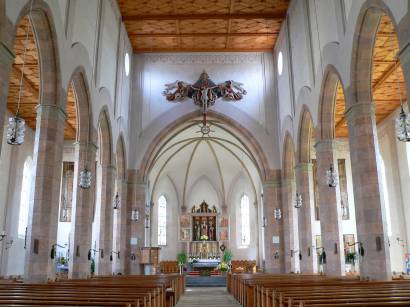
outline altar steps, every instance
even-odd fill
[[[200,276],[200,271],[192,271],[187,273],[189,274],[187,275],[192,276]],[[219,276],[221,275],[219,271],[218,270],[214,270],[212,271],[211,272],[211,276]]]
[[[222,275],[216,276],[197,276],[187,275],[186,278],[186,286],[189,287],[226,287],[226,276],[220,276]]]

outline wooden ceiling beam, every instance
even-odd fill
[[[156,20],[186,20],[205,19],[210,20],[221,19],[225,20],[232,19],[244,19],[248,20],[259,19],[271,19],[280,21],[285,19],[286,15],[286,11],[281,12],[267,13],[255,13],[233,14],[175,14],[141,15],[123,15],[122,17],[123,21],[133,21]]]
[[[137,53],[150,53],[161,52],[159,53],[166,52],[271,52],[273,51],[273,47],[271,48],[134,48],[134,52]]]
[[[24,76],[23,77],[23,91],[26,90],[31,94],[36,97],[38,98],[39,94],[39,91],[33,83]],[[12,72],[20,81],[21,75],[21,70],[13,65],[12,68]],[[16,85],[19,86],[19,84]]]
[[[278,32],[260,33],[254,33],[256,32],[249,33],[243,32],[245,33],[231,33],[227,32],[215,33],[205,32],[203,33],[179,33],[181,34],[173,33],[151,33],[153,34],[147,33],[130,33],[129,36],[131,38],[150,38],[154,37],[157,38],[180,37],[210,37],[208,36],[217,37],[223,37],[227,36],[238,37],[248,36],[250,37],[273,36],[278,36],[279,34]]]
[[[400,65],[400,62],[398,61],[394,62],[383,72],[383,73],[380,77],[374,84],[372,88],[373,93],[374,92],[379,88],[380,88],[385,81],[393,74]]]

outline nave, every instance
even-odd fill
[[[226,288],[220,287],[215,288],[215,287],[194,287],[185,289],[185,294],[181,298],[181,299],[175,307],[235,307],[240,306],[231,294],[227,292]]]

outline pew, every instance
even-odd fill
[[[87,279],[82,279],[60,280],[42,284],[16,282],[0,280],[0,306],[92,306],[153,307],[171,307],[175,305],[185,290],[185,283],[184,276],[175,274],[168,274],[166,275],[159,275],[145,276],[141,275],[129,276],[100,276]]]
[[[321,275],[281,274],[228,274],[228,290],[242,306],[253,307],[253,306],[264,307],[300,307],[321,306],[331,307],[354,306],[410,306],[410,281],[406,280],[382,281],[362,281],[357,278],[345,277],[338,277],[334,278]]]

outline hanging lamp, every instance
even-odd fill
[[[18,97],[17,104],[17,108],[14,116],[10,117],[9,119],[6,137],[7,139],[7,143],[11,145],[20,145],[24,143],[25,131],[25,120],[19,116],[21,98],[23,87],[23,82],[27,50],[29,30],[30,26],[30,18],[32,10],[33,1],[31,1],[30,6],[29,15],[28,13],[26,32],[25,40],[24,44],[23,61],[20,79]]]
[[[405,142],[409,142],[410,140],[410,114],[408,114],[404,111],[401,93],[400,88],[399,81],[397,78],[397,88],[400,99],[400,112],[399,116],[395,119],[396,125],[396,136],[399,141]],[[400,64],[398,64],[398,59],[396,59],[396,66]]]
[[[294,207],[297,209],[301,208],[303,204],[302,198],[302,194],[297,192],[296,194]]]
[[[338,175],[335,169],[334,168],[333,164],[331,164],[329,169],[326,172],[326,182],[329,187],[336,187],[338,184]]]

